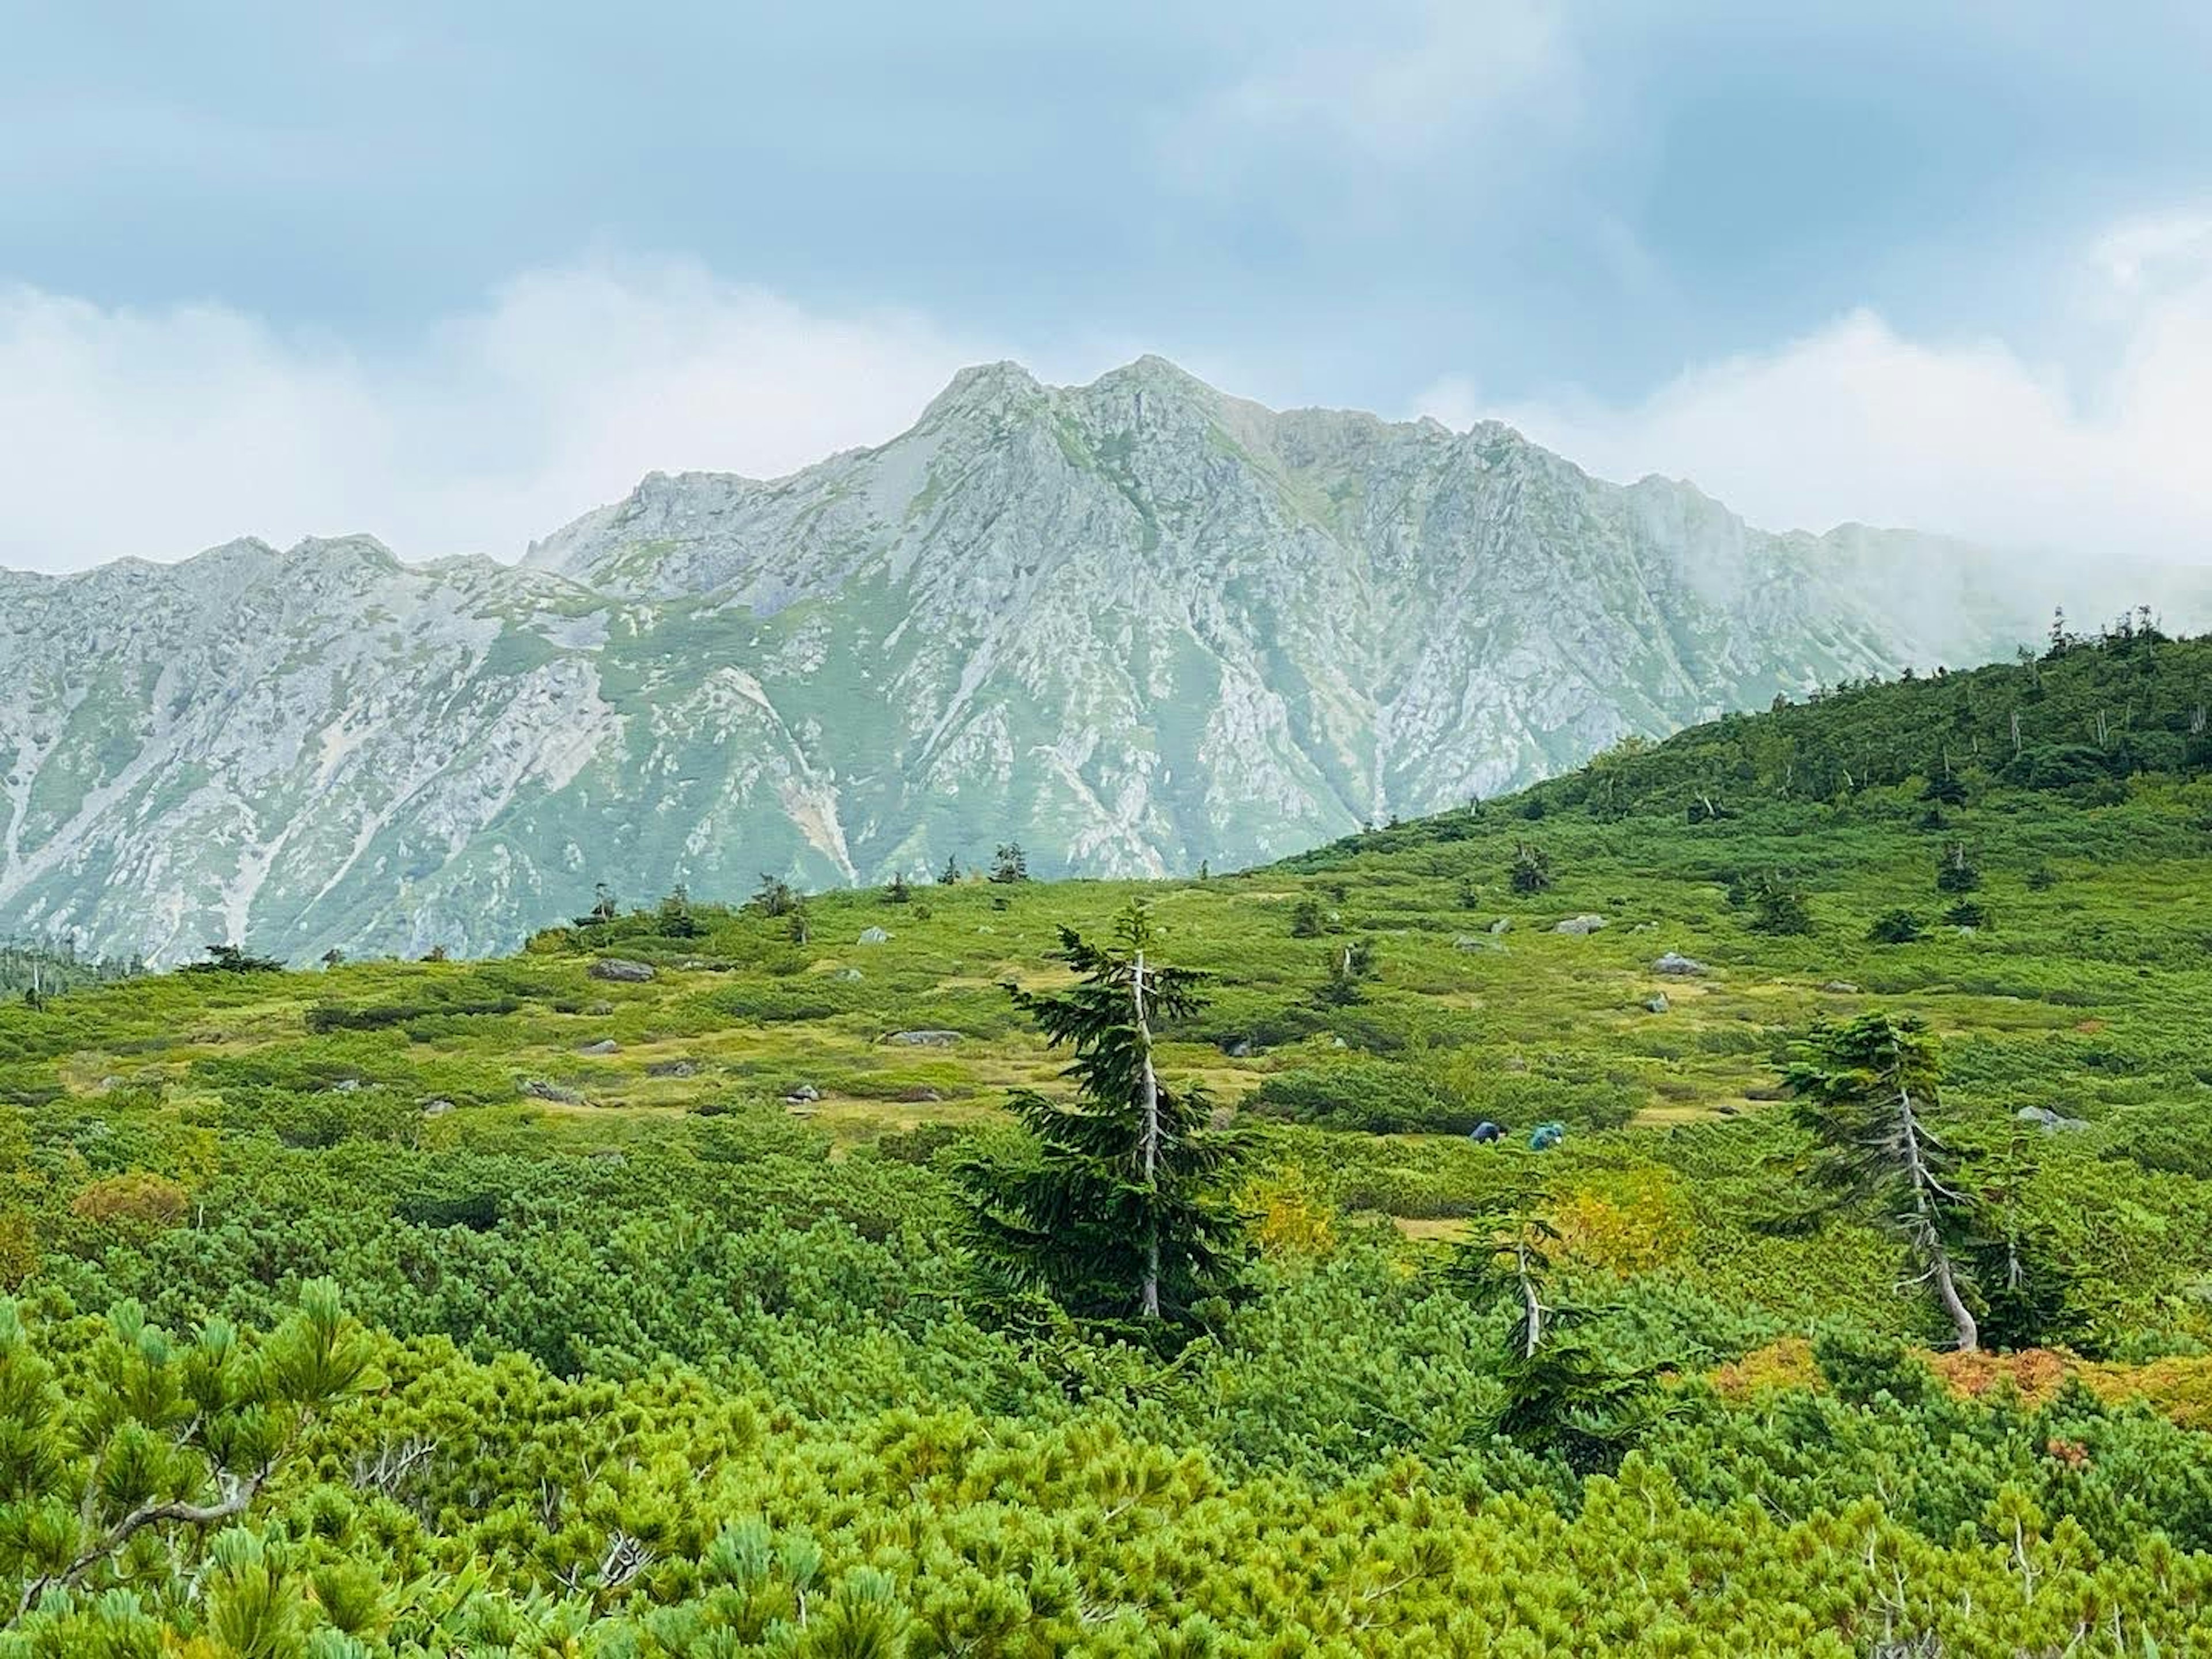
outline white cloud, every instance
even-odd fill
[[[2083,264],[2094,283],[2084,303],[2104,368],[2097,376],[2069,376],[2004,340],[1913,341],[1873,313],[1858,311],[1778,348],[1694,368],[1640,401],[1620,406],[1570,395],[1514,406],[1486,400],[1464,378],[1442,380],[1416,400],[1417,410],[1459,426],[1484,413],[1504,419],[1601,476],[1630,479],[1650,472],[1689,478],[1759,525],[1820,529],[1851,520],[1949,532],[1997,547],[2048,550],[2074,558],[2135,557],[2194,563],[2212,562],[2212,223],[2184,216],[2121,227],[2093,242]]]
[[[2150,284],[2178,277],[2185,283],[2212,263],[2212,214],[2183,211],[2125,221],[2109,228],[2092,246],[2091,261],[2119,295],[2132,295]]]
[[[1176,170],[1198,177],[1229,172],[1275,145],[1312,143],[1332,153],[1393,163],[1415,161],[1483,131],[1551,131],[1568,125],[1577,102],[1579,61],[1559,0],[1413,0],[1394,40],[1377,40],[1377,13],[1361,13],[1364,27],[1357,38],[1310,40],[1295,25],[1285,30],[1297,44],[1270,49],[1236,80],[1210,94],[1171,128],[1163,154]]]
[[[910,314],[827,317],[758,290],[721,283],[690,264],[581,266],[524,276],[402,349],[380,356],[315,334],[290,332],[218,306],[113,310],[26,288],[0,289],[0,565],[55,571],[128,555],[167,560],[245,533],[283,543],[307,535],[369,531],[411,559],[472,550],[509,556],[580,512],[625,493],[647,471],[703,468],[775,475],[902,429],[962,363],[1007,355],[1001,346],[962,339]]]
[[[272,540],[368,530],[410,558],[480,550],[507,556],[653,470],[720,469],[770,476],[902,429],[960,364],[1010,354],[908,313],[831,316],[680,264],[586,264],[525,276],[399,348],[380,353],[210,306],[114,310],[28,289],[0,289],[0,565],[64,570],[125,555],[170,559],[243,533]],[[2093,342],[2101,373],[2065,374],[2028,346],[1997,339],[1917,341],[1872,313],[1851,313],[1797,340],[1701,366],[1625,405],[1572,395],[1504,403],[1461,379],[1437,381],[1417,405],[1456,426],[1495,414],[1603,477],[1685,476],[1762,526],[1822,529],[1846,520],[1905,525],[2087,560],[2124,556],[2212,564],[2212,215],[2182,213],[2122,223],[2083,245],[2081,291],[2052,333]],[[1141,342],[1077,342],[1082,369],[1133,355]]]

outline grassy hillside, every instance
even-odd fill
[[[1365,835],[1270,870],[1155,885],[962,882],[726,907],[667,903],[546,932],[506,961],[343,963],[315,974],[209,970],[85,987],[0,1012],[0,1266],[26,1323],[0,1328],[0,1565],[37,1584],[44,1514],[94,1447],[113,1487],[80,1512],[132,1502],[117,1428],[217,1420],[161,1403],[210,1315],[303,1344],[302,1287],[334,1280],[366,1370],[300,1425],[241,1525],[152,1550],[155,1532],[6,1626],[0,1653],[1948,1653],[2202,1652],[2212,1596],[2212,643],[2129,635],[2023,664],[1842,692],[1616,753],[1525,795]],[[1005,987],[1064,983],[1056,929],[1099,933],[1141,896],[1172,960],[1212,974],[1210,1006],[1167,1032],[1163,1071],[1208,1089],[1242,1149],[1231,1184],[1251,1224],[1254,1289],[1170,1362],[989,1293],[966,1251],[962,1167],[1024,1152],[1003,1109],[1010,1089],[1064,1085]],[[1942,1127],[1971,1158],[1975,1228],[1955,1240],[1993,1357],[1929,1357],[1948,1328],[1881,1208],[1820,1189],[1780,1077],[1814,1022],[1881,1009],[1922,1018],[1942,1039]],[[1564,1323],[1547,1373],[1511,1361],[1514,1305],[1469,1272],[1511,1212],[1541,1231]],[[205,1463],[146,1475],[145,1493],[197,1491]]]

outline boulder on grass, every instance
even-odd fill
[[[2092,1127],[2087,1121],[2063,1115],[2048,1108],[2029,1106],[2021,1108],[2014,1114],[2017,1121],[2035,1125],[2047,1133],[2075,1132],[2087,1130]]]

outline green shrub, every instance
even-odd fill
[[[1451,1101],[1409,1066],[1382,1061],[1347,1060],[1321,1067],[1281,1073],[1267,1079],[1244,1103],[1259,1115],[1327,1127],[1376,1133],[1421,1130],[1464,1133],[1481,1120],[1464,1102]]]
[[[1867,937],[1870,942],[1885,945],[1898,945],[1916,942],[1924,936],[1918,916],[1910,909],[1896,908],[1883,913],[1869,927]]]

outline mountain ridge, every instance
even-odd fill
[[[1146,874],[1264,862],[1358,827],[1528,782],[1609,745],[1834,681],[2008,653],[2040,615],[1990,554],[1914,532],[1762,532],[1692,486],[1606,483],[1497,422],[1463,431],[1351,411],[1267,410],[1146,357],[1079,387],[1049,387],[1010,362],[963,369],[904,433],[774,479],[664,472],[535,543],[515,564],[474,555],[409,565],[369,535],[305,539],[287,550],[242,538],[172,566],[128,561],[15,587],[0,634],[0,927],[79,934],[89,947],[174,961],[219,936],[296,961],[328,949],[487,951],[586,902],[594,884],[738,894],[764,871],[813,887],[920,874],[1019,839],[1042,873]]]

